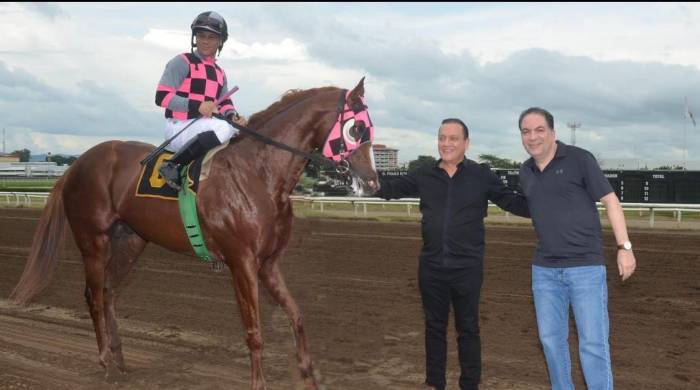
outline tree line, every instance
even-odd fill
[[[521,163],[508,159],[501,158],[491,154],[480,154],[478,157],[480,162],[489,164],[492,168],[505,169],[519,169]],[[419,168],[424,165],[435,165],[438,161],[434,156],[420,155],[416,159],[409,162],[408,167],[408,172],[411,172]],[[305,176],[311,178],[319,178],[322,173],[326,173],[316,164],[310,161],[305,168]]]
[[[55,162],[59,166],[70,165],[78,158],[74,156],[54,155],[49,154],[46,158],[46,162]],[[20,162],[29,162],[31,158],[31,151],[25,148],[23,149],[14,151],[9,155],[13,156],[18,157]]]
[[[478,162],[487,164],[496,169],[519,169],[522,163],[513,160],[502,158],[492,154],[480,154],[478,157]],[[411,172],[424,165],[434,165],[438,162],[434,156],[419,155],[416,160],[411,160],[408,165],[408,171]],[[58,166],[66,165],[70,165],[78,158],[74,156],[54,155],[48,154],[46,162],[55,162]],[[18,157],[20,162],[29,162],[31,157],[31,151],[25,148],[13,151],[10,155]],[[318,178],[323,171],[315,164],[311,161],[306,167],[305,172],[308,177]],[[654,168],[651,170],[684,170],[684,167],[677,165],[666,165]],[[645,167],[642,170],[650,169]]]

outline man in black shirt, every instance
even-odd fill
[[[438,131],[438,148],[441,159],[434,165],[421,167],[405,176],[391,179],[380,179],[381,190],[375,195],[386,199],[419,196],[422,216],[422,229],[423,245],[419,259],[419,284],[425,316],[426,379],[425,383],[429,389],[442,390],[446,387],[446,332],[451,302],[454,309],[461,371],[460,390],[477,390],[481,375],[481,351],[478,319],[480,290],[483,277],[484,238],[485,232],[483,219],[487,216],[488,200],[492,201],[500,207],[519,216],[529,217],[527,203],[523,196],[508,189],[487,165],[477,163],[464,157],[469,144],[468,127],[460,119],[444,119]]]

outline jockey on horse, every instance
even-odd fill
[[[223,17],[214,11],[200,13],[191,24],[191,52],[177,55],[168,62],[157,88],[155,100],[156,104],[165,108],[166,126],[166,140],[182,130],[182,134],[175,137],[166,148],[176,153],[160,167],[159,172],[169,186],[177,190],[181,188],[179,171],[181,167],[204,155],[208,150],[229,140],[237,132],[226,120],[215,118],[211,114],[220,113],[231,121],[243,126],[247,124],[246,118],[237,113],[230,98],[224,98],[217,107],[217,100],[228,93],[227,79],[224,70],[216,64],[216,53],[221,51],[228,36],[227,25]]]

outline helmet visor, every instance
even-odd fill
[[[221,16],[213,12],[208,12],[200,15],[196,18],[191,27],[194,33],[200,30],[213,32],[221,35],[225,29],[225,22]]]

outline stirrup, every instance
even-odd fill
[[[169,161],[165,161],[159,168],[159,173],[170,187],[174,189],[179,192],[181,189],[179,171],[177,165]]]

